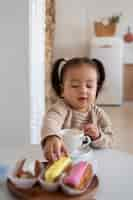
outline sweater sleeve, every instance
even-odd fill
[[[62,127],[63,127],[66,115],[67,115],[67,108],[63,101],[59,101],[53,105],[48,111],[44,117],[42,124],[41,137],[41,144],[43,147],[46,138],[49,136],[55,135],[59,137],[60,137],[59,132]]]
[[[95,112],[97,120],[97,125],[100,135],[101,136],[97,139],[93,141],[92,142],[92,147],[97,148],[111,148],[113,143],[113,136],[112,125],[110,120],[108,116],[104,111],[104,110],[96,106]]]

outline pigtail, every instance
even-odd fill
[[[103,63],[99,60],[95,58],[90,60],[93,60],[91,61],[95,63],[98,73],[99,74],[97,88],[96,97],[98,97],[98,95],[101,90],[103,86],[103,84],[105,80],[105,76],[106,76]]]
[[[60,64],[64,61],[66,60],[63,58],[59,58],[61,59],[56,60],[54,64],[53,65],[51,75],[51,81],[52,87],[54,90],[57,96],[60,96],[61,94],[61,82],[60,78],[58,74]]]

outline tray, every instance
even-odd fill
[[[29,189],[20,189],[15,186],[8,178],[7,181],[7,186],[10,192],[19,199],[28,200],[44,200],[44,198],[48,200],[73,200],[95,200],[96,191],[97,191],[99,184],[99,180],[97,176],[94,176],[94,177],[91,184],[86,191],[86,192],[79,196],[69,196],[65,194],[59,189],[58,191],[54,192],[49,192],[42,190],[42,189],[39,184],[36,184],[33,188]]]

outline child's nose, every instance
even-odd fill
[[[84,85],[82,85],[80,89],[80,92],[84,94],[85,93],[87,92],[87,87]]]

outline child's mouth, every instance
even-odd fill
[[[87,97],[79,97],[78,100],[83,102],[86,101],[87,101]]]

